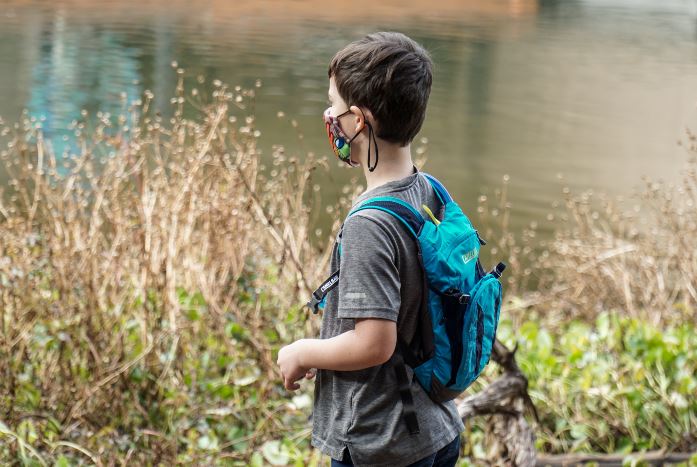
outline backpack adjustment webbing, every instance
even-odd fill
[[[338,285],[339,279],[339,268],[335,272],[330,275],[312,294],[311,299],[307,302],[307,306],[311,309],[314,314],[318,313],[320,304],[324,299],[329,291],[330,291]]]
[[[415,407],[411,390],[411,385],[408,377],[404,360],[399,352],[395,352],[395,360],[394,368],[398,384],[400,397],[403,405],[403,416],[406,422],[410,435],[420,434],[420,431],[418,421],[416,414]]]

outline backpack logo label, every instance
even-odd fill
[[[478,250],[474,249],[470,251],[469,251],[462,256],[462,258],[465,264],[466,264],[477,257],[477,251]]]
[[[333,285],[339,280],[339,278],[338,273],[336,276],[332,277],[330,281],[321,286],[321,291],[324,292]]]

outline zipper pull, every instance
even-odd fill
[[[436,226],[437,226],[442,222],[437,219],[429,208],[429,207],[424,204],[422,204],[423,209],[424,209]]]

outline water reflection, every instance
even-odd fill
[[[334,51],[362,34],[381,29],[399,29],[423,43],[432,53],[436,67],[434,86],[422,135],[429,137],[429,170],[439,175],[468,210],[473,210],[480,192],[498,186],[504,173],[510,174],[515,228],[544,217],[551,200],[560,198],[556,174],[563,172],[570,186],[626,193],[638,183],[641,173],[673,178],[684,155],[675,144],[685,125],[696,121],[694,105],[697,100],[697,55],[695,1],[642,2],[615,0],[575,1],[442,1],[424,9],[421,2],[381,3],[362,0],[345,5],[314,1],[208,2],[94,2],[75,0],[54,3],[8,2],[0,13],[0,116],[16,121],[23,107],[40,119],[59,153],[71,140],[64,131],[83,109],[120,113],[124,100],[135,100],[146,88],[156,93],[158,109],[167,114],[176,76],[169,64],[176,59],[192,78],[199,74],[250,88],[258,78],[264,83],[255,106],[264,150],[269,154],[272,144],[285,143],[289,153],[308,151],[329,155],[320,119],[326,98],[326,66]],[[335,198],[352,173],[344,168],[332,171],[323,183],[326,196]],[[297,120],[304,138],[300,141],[288,121],[275,118],[279,109]]]
[[[46,136],[52,143],[56,152],[60,154],[70,145],[72,133],[68,130],[72,121],[79,118],[83,109],[106,112],[116,115],[123,111],[124,103],[136,100],[141,92],[139,84],[140,73],[137,48],[130,47],[117,31],[86,25],[68,25],[64,14],[59,12],[41,31],[39,53],[32,70],[27,107],[30,116],[44,120],[43,126]]]

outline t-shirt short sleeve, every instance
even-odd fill
[[[397,265],[397,249],[394,240],[382,226],[372,218],[357,214],[352,216],[344,223],[341,240],[341,247],[338,307],[338,317],[343,319],[354,318],[377,318],[397,321],[401,302],[399,271]]]

